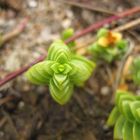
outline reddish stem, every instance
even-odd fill
[[[28,22],[29,18],[27,17],[25,18],[21,21],[19,25],[17,25],[17,27],[8,33],[6,33],[6,34],[2,36],[2,44],[3,44],[8,41],[17,36],[24,30]]]
[[[26,71],[33,65],[44,60],[46,56],[44,55],[45,56],[41,56],[37,59],[28,65],[17,70],[11,73],[10,73],[7,75],[1,80],[0,81],[0,86],[4,85],[4,84],[13,79],[20,75]]]
[[[98,29],[106,24],[108,24],[112,22],[113,21],[115,21],[127,16],[131,15],[137,12],[140,12],[140,7],[135,7],[133,8],[128,10],[124,12],[117,15],[112,16],[101,21],[95,23],[83,30],[78,33],[72,37],[67,40],[66,43],[70,42],[78,38],[87,34],[88,33]]]
[[[118,20],[127,16],[132,15],[135,13],[140,12],[140,7],[135,7],[133,8],[128,10],[119,14],[119,15],[112,16],[108,18],[93,24],[85,29],[81,31],[72,37],[67,40],[66,43],[68,43],[78,38],[87,34],[88,33],[98,29],[103,26],[103,25],[108,24],[114,21]],[[33,65],[41,61],[43,61],[46,56],[42,56],[38,58],[35,61],[28,65],[22,68],[20,68],[20,69],[9,74],[2,79],[0,81],[0,86],[1,86],[5,84],[11,80],[22,74],[26,71]]]

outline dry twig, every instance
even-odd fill
[[[7,96],[1,99],[0,100],[0,106],[10,101],[11,100],[12,100],[16,97],[11,95],[9,96]]]
[[[6,35],[1,36],[0,41],[0,46],[1,46],[5,43],[17,36],[24,30],[27,24],[29,19],[27,17],[23,19],[19,25],[17,25],[17,27],[8,33],[4,34]]]
[[[66,4],[67,4],[78,7],[88,9],[86,10],[91,10],[97,12],[103,13],[111,15],[115,15],[115,12],[114,12],[107,10],[106,10],[102,8],[92,7],[88,5],[82,4],[77,2],[64,0],[59,0],[57,1],[62,2]]]
[[[122,79],[123,72],[124,66],[128,57],[129,57],[133,50],[135,46],[134,42],[132,41],[131,40],[130,45],[128,50],[122,59],[121,63],[119,65],[118,70],[116,75],[116,79],[113,88],[114,86],[114,94],[116,90],[117,90],[120,83]]]
[[[113,30],[114,31],[118,32],[127,30],[128,29],[132,28],[138,25],[140,25],[140,18],[139,18],[137,19],[136,19],[123,25],[118,27]]]
[[[13,121],[8,112],[7,112],[3,110],[2,111],[2,112],[7,120],[10,126],[12,131],[14,134],[15,138],[19,139],[20,137],[18,132]]]
[[[2,127],[6,122],[7,121],[6,117],[3,117],[0,121],[0,128],[2,128]]]

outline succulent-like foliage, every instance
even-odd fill
[[[133,61],[130,69],[133,81],[135,82],[133,83],[140,84],[140,57],[136,57],[136,59],[135,57]]]
[[[62,33],[61,37],[63,41],[65,41],[74,35],[74,29],[72,28],[68,28],[66,29],[62,32]],[[75,46],[76,45],[75,41],[72,41],[67,44],[70,48],[71,48]]]
[[[120,59],[126,51],[127,49],[127,41],[123,39],[122,40],[122,35],[120,33],[111,31],[104,28],[103,28],[99,30],[97,34],[97,39],[95,43],[94,43],[89,47],[89,51],[93,54],[93,56],[96,60],[101,59],[102,59],[108,62],[112,62],[115,59]]]
[[[95,67],[95,64],[91,61],[82,56],[75,55],[71,53],[69,48],[68,47],[63,41],[60,40],[53,42],[48,51],[48,55],[45,61],[36,64],[29,69],[26,74],[27,77],[32,83],[42,85],[49,85],[50,92],[54,100],[60,104],[64,104],[68,102],[73,92],[73,89],[74,85],[81,86],[90,76],[92,72]]]
[[[111,113],[107,122],[108,125],[110,126],[114,126],[114,139],[121,140],[140,140],[140,96],[135,96],[131,93],[126,91],[117,91],[115,101],[115,106]]]

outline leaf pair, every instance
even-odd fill
[[[71,97],[73,90],[74,85],[80,86],[81,85],[89,78],[92,72],[95,67],[95,64],[82,56],[75,55],[71,53],[67,45],[65,45],[63,41],[59,40],[57,41],[55,41],[50,47],[48,51],[48,56],[45,61],[36,64],[29,69],[26,74],[27,77],[32,83],[42,85],[49,85],[50,92],[54,100],[60,104],[62,104],[62,105],[68,102]]]
[[[114,139],[132,140],[139,140],[140,138],[140,132],[139,134],[140,126],[140,98],[139,96],[135,96],[128,92],[124,91],[117,91],[116,96],[116,97],[115,101],[116,105],[112,111],[107,122],[108,125],[111,126],[115,125],[114,130]]]

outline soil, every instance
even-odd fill
[[[51,97],[47,86],[37,86],[32,84],[25,78],[24,74],[13,80],[1,87],[0,94],[0,140],[113,140],[113,128],[108,128],[106,124],[107,119],[110,112],[113,107],[112,99],[114,98],[113,92],[115,80],[114,76],[117,72],[117,70],[121,62],[119,61],[111,64],[107,64],[104,62],[100,62],[97,66],[90,79],[86,82],[84,87],[79,88],[75,88],[72,98],[67,105],[61,106],[54,102]],[[6,74],[30,63],[39,56],[44,54],[52,41],[60,37],[61,32],[68,27],[73,27],[77,32],[91,24],[101,20],[115,13],[116,13],[140,4],[139,0],[110,1],[108,0],[101,1],[95,0],[74,0],[70,1],[90,6],[95,8],[104,9],[104,12],[99,10],[90,10],[86,8],[72,5],[65,0],[63,2],[59,0],[5,0],[0,1],[0,30],[1,34],[5,34],[15,28],[24,17],[30,17],[26,29],[16,37],[4,44],[0,51],[0,77],[3,78]],[[134,42],[136,46],[140,46],[139,41],[140,29],[138,26],[123,32],[125,37]],[[91,39],[95,37],[95,31],[77,40],[77,46],[86,46]],[[120,25],[138,17],[138,15],[124,19],[116,23],[109,25],[105,25],[108,27],[114,28]],[[131,81],[128,81],[127,84],[129,89],[139,94],[139,88],[133,85]],[[136,49],[136,53],[139,53],[140,49]],[[85,50],[79,50],[80,53]]]

